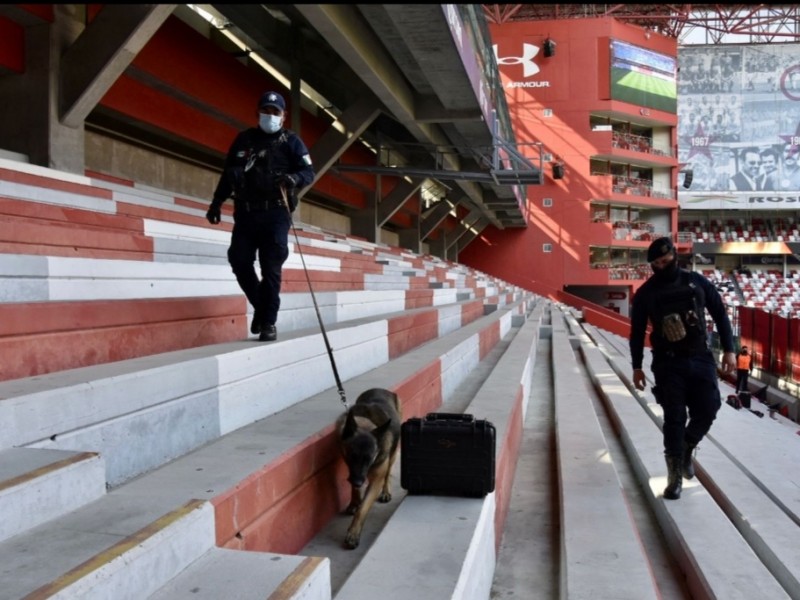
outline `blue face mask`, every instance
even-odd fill
[[[272,115],[261,113],[259,116],[259,126],[265,133],[272,134],[278,132],[282,126],[283,116]]]

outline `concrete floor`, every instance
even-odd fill
[[[491,595],[491,599],[505,599],[546,600],[558,598],[559,519],[555,452],[553,389],[549,339],[540,338],[532,380],[531,393],[523,431],[523,437],[510,502],[509,511],[497,561]]]

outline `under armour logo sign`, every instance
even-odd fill
[[[538,55],[540,48],[532,44],[523,43],[523,55],[520,57],[506,57],[500,58],[498,55],[498,45],[493,45],[494,54],[498,65],[504,65],[523,64],[523,77],[530,77],[537,74],[540,70],[538,66],[534,63],[533,59]]]
[[[274,94],[269,94],[268,99],[268,101],[273,102],[277,100],[277,96],[273,93]]]

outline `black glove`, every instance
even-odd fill
[[[278,185],[284,187],[288,191],[290,191],[296,187],[300,179],[295,175],[290,174],[286,173],[281,175],[277,179]]]
[[[212,203],[206,214],[206,217],[209,223],[213,225],[219,224],[221,220],[221,210],[220,206]]]

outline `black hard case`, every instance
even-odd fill
[[[423,418],[410,418],[401,425],[401,486],[411,494],[436,494],[481,497],[493,491],[495,487],[495,457],[496,433],[494,425],[486,420],[477,420],[471,414],[429,413]]]

